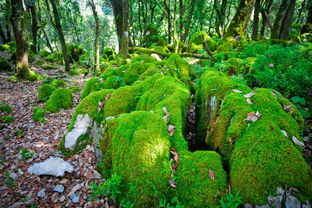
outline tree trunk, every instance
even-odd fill
[[[222,0],[221,9],[220,13],[221,13],[220,25],[222,30],[222,36],[224,35],[225,25],[226,10],[227,8],[227,0]]]
[[[38,23],[37,21],[35,5],[35,0],[32,5],[29,6],[31,15],[31,23],[32,39],[33,43],[31,47],[31,50],[35,53],[36,53],[37,39]]]
[[[283,0],[281,5],[280,7],[274,23],[273,28],[271,35],[271,38],[283,39],[287,39],[288,37],[289,28],[290,28],[294,11],[295,4],[295,0]]]
[[[291,27],[293,17],[294,13],[295,6],[296,2],[296,0],[291,0],[289,6],[287,10],[287,14],[284,18],[280,31],[279,38],[284,40],[288,40],[289,36],[289,31]]]
[[[65,64],[65,69],[68,73],[70,71],[69,58],[68,58],[66,42],[65,43],[65,39],[62,28],[59,15],[58,13],[57,6],[55,0],[50,0],[52,7],[55,20],[55,24],[59,37],[61,44],[62,49],[63,57]]]
[[[271,31],[273,30],[273,26],[271,24],[269,20],[269,16],[268,14],[271,8],[273,1],[274,0],[266,0],[264,4],[264,8],[261,9],[262,21],[262,26],[260,32],[260,39],[264,39],[265,32],[267,24],[268,25],[269,25]]]
[[[312,1],[310,1],[312,0],[308,1],[308,15],[306,20],[306,24],[312,24]]]
[[[5,34],[4,29],[3,31],[1,24],[0,27],[0,34],[3,44],[8,42],[8,41]]]
[[[260,0],[255,0],[254,18],[253,22],[252,31],[252,40],[258,40],[258,29],[259,21],[260,5],[261,7],[260,3]]]
[[[243,37],[245,37],[245,32],[247,25],[248,21],[249,21],[253,6],[254,2],[254,0],[240,0],[239,6],[234,17],[231,22],[224,37],[226,38],[238,36],[242,38]]]
[[[188,38],[190,30],[192,20],[195,6],[195,3],[198,1],[196,0],[192,0],[191,2],[189,14],[187,18],[187,21],[185,27],[185,31],[183,35],[183,37],[181,41],[185,43],[187,38]]]
[[[171,27],[172,29],[171,20],[171,13],[170,6],[171,8],[170,0],[164,0],[164,5],[166,10],[168,23],[167,25],[168,35],[168,42],[170,45],[171,41]]]
[[[28,53],[27,47],[28,48],[24,33],[23,33],[25,29],[24,28],[23,17],[24,11],[23,6],[23,2],[20,0],[11,0],[11,17],[10,17],[13,29],[13,31],[16,43],[16,72],[18,77],[22,78],[26,78],[29,72]]]
[[[128,57],[129,49],[129,31],[128,27],[129,13],[129,0],[110,0],[111,4],[112,4],[115,21],[115,22],[119,44],[119,50],[120,54],[123,58],[127,58]]]
[[[95,72],[99,72],[100,71],[99,54],[100,56],[99,49],[99,21],[98,14],[96,10],[96,7],[93,0],[90,0],[90,3],[92,10],[95,21],[95,33],[94,50],[94,70]]]

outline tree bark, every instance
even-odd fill
[[[239,6],[234,17],[231,22],[224,37],[226,38],[231,37],[239,36],[242,37],[240,38],[245,37],[245,32],[247,25],[248,21],[249,21],[253,6],[254,2],[254,0],[240,0]]]
[[[36,51],[37,43],[37,38],[38,24],[36,15],[35,2],[35,0],[32,5],[29,5],[29,7],[31,15],[31,23],[32,39],[33,43],[31,47],[31,49],[35,54],[37,50]]]
[[[119,44],[119,50],[120,54],[123,58],[127,58],[128,57],[129,49],[129,30],[128,26],[129,14],[129,0],[110,0],[111,4],[112,4],[115,21],[115,22]]]
[[[23,32],[24,32],[23,13],[24,15],[23,2],[20,0],[11,0],[11,15],[10,19],[12,24],[13,30],[14,35],[16,43],[16,72],[18,77],[22,78],[26,78],[29,72],[28,53],[28,48],[25,36]]]
[[[260,5],[261,7],[260,2],[262,0],[255,0],[254,18],[253,22],[252,31],[252,40],[258,40],[258,29],[259,21]]]
[[[58,33],[61,44],[62,49],[63,57],[65,64],[65,69],[68,73],[70,71],[69,58],[67,52],[67,48],[64,35],[63,32],[57,7],[55,0],[50,0],[52,7],[55,20],[55,23],[56,29]]]
[[[0,27],[0,35],[3,43],[7,43],[8,41],[5,34],[4,29],[3,31],[1,24]]]
[[[195,6],[195,4],[197,1],[198,0],[193,0],[191,1],[190,10],[188,14],[187,21],[185,27],[185,31],[182,37],[183,37],[181,41],[185,43],[187,38],[188,38],[190,30],[191,24],[193,17],[194,10]]]
[[[296,1],[297,0],[291,0],[289,6],[287,10],[287,14],[284,18],[280,31],[279,38],[284,40],[288,40],[289,36],[289,30],[290,30],[293,18],[294,12]]]
[[[312,0],[308,1],[308,15],[306,20],[306,24],[312,24],[312,1],[310,1]]]
[[[171,41],[171,27],[172,29],[171,20],[171,11],[170,6],[171,8],[170,0],[164,0],[164,5],[166,10],[168,23],[167,25],[168,35],[168,42],[170,45]]]
[[[92,10],[95,21],[95,33],[94,50],[94,70],[95,72],[99,72],[100,71],[99,54],[100,56],[99,47],[99,21],[98,14],[96,10],[96,7],[93,0],[90,0],[90,3]]]

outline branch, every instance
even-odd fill
[[[171,55],[178,55],[182,57],[191,57],[201,59],[211,59],[211,57],[206,56],[199,54],[183,53],[182,54],[176,53],[163,53],[156,51],[152,49],[137,47],[130,47],[130,52],[135,52],[151,54],[154,53],[163,57],[169,57]]]

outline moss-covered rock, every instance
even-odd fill
[[[67,109],[73,106],[73,101],[72,94],[69,89],[63,88],[61,88],[54,91],[53,92],[46,104],[45,107],[49,112],[54,113],[58,112],[62,109]]]
[[[9,115],[5,115],[7,116],[0,116],[0,123],[11,123],[15,120],[13,116]]]
[[[33,118],[35,121],[44,122],[42,123],[46,122],[45,115],[46,110],[42,108],[34,108],[33,111]]]
[[[51,85],[56,88],[63,87],[64,87],[68,84],[63,80],[56,79],[52,81]]]
[[[52,53],[49,55],[43,58],[47,61],[53,63],[62,63],[63,59],[62,53],[60,52],[55,52],[53,53]]]
[[[38,100],[47,100],[56,88],[54,85],[50,84],[45,84],[41,85],[38,89]]]
[[[3,112],[10,114],[14,111],[12,109],[8,104],[3,103],[0,103],[0,113],[5,113]]]
[[[312,190],[310,170],[300,153],[302,149],[295,144],[292,138],[295,137],[301,140],[299,133],[302,129],[303,119],[293,104],[286,99],[282,97],[280,93],[267,89],[257,89],[253,91],[245,85],[237,83],[223,73],[214,71],[206,71],[201,78],[201,86],[196,97],[198,106],[200,104],[198,127],[198,136],[206,142],[211,148],[219,151],[224,157],[224,159],[229,159],[230,167],[230,178],[232,187],[234,192],[240,192],[245,202],[256,204],[265,204],[268,196],[274,194],[278,186],[289,186],[298,188],[303,194],[310,195]],[[290,110],[285,110],[283,106],[289,106]],[[255,118],[253,122],[247,116]],[[298,179],[298,172],[300,172],[300,176]]]
[[[189,49],[191,52],[195,52],[199,51],[203,49],[203,44],[207,44],[209,50],[213,51],[215,50],[217,45],[215,41],[204,31],[200,31],[195,33],[194,33],[191,38],[189,44]]]
[[[14,121],[15,120],[13,116],[11,115],[13,111],[11,107],[7,104],[3,103],[0,103],[0,123],[10,123]]]
[[[30,81],[38,81],[42,79],[42,78],[37,71],[29,70],[28,69],[28,73],[27,73],[25,78]]]
[[[103,80],[98,79],[100,78],[94,77],[90,79],[85,83],[85,84],[82,90],[80,97],[82,99],[84,98],[92,92],[97,91],[98,91],[104,88]]]

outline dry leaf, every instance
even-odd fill
[[[273,91],[271,91],[271,93],[276,99],[277,97],[277,96],[275,92]]]
[[[172,137],[175,132],[175,126],[171,125],[168,126],[168,132],[170,133],[170,137],[171,135]]]
[[[232,89],[233,92],[238,93],[242,93],[242,91],[236,89]]]
[[[178,154],[175,149],[176,148],[172,148],[171,151],[170,151],[173,157],[171,158],[176,162],[178,162]]]
[[[281,131],[283,134],[284,135],[287,137],[288,137],[288,135],[286,131],[285,130],[281,130]]]
[[[293,106],[289,105],[284,105],[283,109],[284,107],[284,110],[287,110],[291,108]]]
[[[250,99],[246,99],[247,103],[252,104],[253,104]]]
[[[299,141],[294,135],[292,138],[292,139],[295,144],[299,146],[304,147],[305,146],[303,142]]]
[[[167,109],[166,107],[162,107],[162,109],[165,113],[165,116],[163,118],[166,123],[170,122],[169,121],[170,114]]]
[[[176,188],[177,186],[177,185],[173,178],[170,178],[172,179],[168,179],[170,180],[168,181],[171,187]]]
[[[247,114],[247,118],[246,118],[243,120],[255,122],[261,117],[261,114],[257,111],[256,113],[252,112],[251,112]]]
[[[210,169],[209,170],[209,174],[211,179],[214,180],[215,180],[215,178],[214,171]]]
[[[98,112],[100,112],[103,107],[104,101],[100,101],[99,99],[98,104]]]
[[[253,97],[256,93],[249,93],[244,95],[245,98],[249,98]]]

